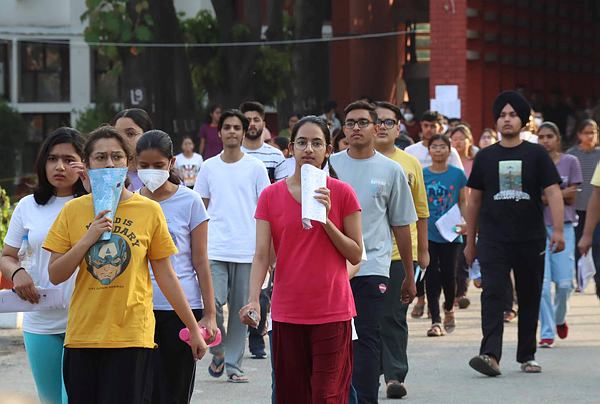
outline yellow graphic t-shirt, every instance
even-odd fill
[[[600,164],[598,164],[595,169],[593,175],[592,180],[591,178],[591,183],[593,186],[600,187]]]
[[[429,212],[422,168],[417,158],[396,147],[395,153],[390,158],[400,164],[404,170],[409,184],[417,215],[419,219],[425,219],[429,217]],[[418,256],[418,243],[416,222],[410,225],[413,260],[416,261]],[[392,260],[396,261],[401,259],[395,240],[393,238]]]
[[[128,199],[119,203],[113,223],[113,231],[110,240],[98,242],[92,246],[81,263],[69,309],[65,346],[71,348],[117,348],[136,347],[153,348],[155,323],[152,299],[152,286],[147,261],[169,257],[177,252],[169,232],[165,218],[159,204],[136,193]],[[83,237],[94,218],[92,195],[87,195],[67,202],[52,226],[44,243],[43,248],[63,255]]]

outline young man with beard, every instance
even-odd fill
[[[210,218],[208,229],[208,255],[215,294],[217,324],[223,335],[223,342],[218,346],[210,349],[213,356],[209,369],[210,376],[220,377],[225,369],[229,381],[237,383],[247,382],[242,367],[247,328],[238,318],[237,313],[247,302],[249,295],[250,270],[255,251],[256,224],[254,216],[260,194],[270,183],[266,169],[260,161],[244,153],[240,148],[249,124],[248,120],[239,110],[227,110],[221,115],[218,125],[218,133],[223,143],[223,152],[205,161],[201,166],[194,189],[202,197]],[[227,303],[229,310],[227,333],[225,335],[223,307]]]
[[[284,155],[279,149],[264,142],[263,134],[265,127],[265,109],[263,105],[256,101],[248,101],[240,104],[240,109],[249,121],[249,128],[245,135],[241,150],[245,153],[254,157],[262,161],[267,169],[271,183],[278,181],[287,177],[288,173]],[[266,356],[264,336],[270,301],[268,291],[268,281],[266,281],[260,297],[261,315],[261,321],[257,328],[249,328],[249,349],[254,359],[264,359]]]
[[[263,137],[263,131],[265,127],[265,108],[261,103],[254,101],[248,101],[240,104],[240,109],[249,121],[249,127],[244,138],[242,148],[243,152],[257,158],[262,161],[265,165],[269,174],[269,177],[272,183],[280,180],[284,178],[286,173],[284,165],[285,158],[280,150],[264,142]]]
[[[482,287],[481,305],[483,337],[479,355],[470,360],[470,367],[487,376],[496,376],[500,374],[499,363],[501,359],[503,330],[503,304],[512,268],[514,274],[519,310],[517,360],[521,365],[521,371],[528,373],[541,373],[541,366],[535,361],[536,335],[544,270],[544,255],[546,247],[546,231],[543,214],[542,192],[547,201],[551,211],[554,228],[550,240],[550,251],[559,252],[564,249],[563,220],[563,197],[559,186],[561,179],[553,162],[544,148],[521,139],[520,132],[529,119],[530,107],[522,95],[513,91],[505,91],[498,96],[492,107],[498,130],[502,136],[501,141],[480,151],[476,156],[467,186],[471,188],[468,198],[467,221],[468,240],[464,253],[469,266],[477,256],[480,263]],[[476,246],[475,240],[477,232],[479,236]]]
[[[400,134],[400,123],[402,115],[398,107],[388,102],[378,101],[375,105],[378,118],[376,129],[375,147],[378,152],[395,161],[401,165],[406,175],[418,217],[417,222],[410,224],[413,260],[422,268],[426,268],[429,264],[428,239],[427,225],[429,214],[428,204],[423,175],[423,170],[418,160],[413,156],[395,146],[395,141]],[[380,325],[381,329],[382,351],[382,366],[386,384],[386,394],[388,398],[403,398],[406,394],[404,381],[408,371],[407,344],[408,336],[408,326],[406,320],[408,306],[401,301],[400,290],[404,277],[404,269],[403,262],[395,242],[393,245],[388,289],[384,299],[385,303],[384,310]]]
[[[347,106],[345,110],[344,132],[349,142],[349,148],[330,157],[330,165],[337,173],[341,180],[350,184],[357,194],[362,210],[362,228],[367,261],[361,265],[358,273],[351,281],[357,312],[355,323],[358,339],[354,343],[354,365],[352,382],[358,394],[358,401],[364,404],[377,403],[381,363],[381,346],[380,325],[385,303],[385,296],[389,281],[391,259],[392,231],[404,264],[405,278],[400,287],[398,298],[405,304],[410,304],[416,293],[414,277],[411,238],[409,225],[417,221],[417,217],[405,173],[400,165],[377,152],[374,147],[376,131],[377,114],[373,105],[362,101],[356,101]]]

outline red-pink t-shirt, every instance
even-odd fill
[[[272,317],[274,321],[298,324],[319,324],[349,320],[356,315],[356,312],[344,256],[336,249],[320,223],[313,221],[313,229],[304,229],[301,220],[301,204],[296,201],[288,190],[287,183],[283,180],[266,188],[259,197],[255,217],[270,223],[272,237],[277,259],[272,299]],[[327,186],[330,190],[331,201],[330,220],[343,232],[343,218],[361,209],[359,202],[352,188],[344,182],[328,177]]]

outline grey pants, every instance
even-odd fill
[[[400,290],[405,277],[404,267],[401,260],[391,262],[389,282],[385,296],[385,309],[380,324],[381,329],[382,353],[382,367],[386,383],[391,380],[404,381],[409,369],[407,356],[408,326],[406,320],[408,305],[402,303]]]
[[[215,298],[217,325],[221,331],[224,341],[219,345],[209,350],[214,355],[225,355],[225,368],[228,376],[234,375],[243,376],[242,366],[247,332],[247,326],[240,322],[238,312],[247,303],[249,295],[249,286],[251,263],[236,263],[210,260],[210,264]],[[228,304],[228,313],[227,332],[224,327],[223,305]]]

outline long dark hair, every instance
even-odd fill
[[[293,143],[294,142],[298,132],[301,127],[306,124],[311,123],[319,127],[323,134],[325,139],[326,146],[331,145],[331,134],[328,126],[326,121],[322,118],[313,115],[309,115],[302,118],[298,122],[293,128],[291,134],[290,142]],[[321,169],[323,169],[327,164],[329,168],[329,176],[338,180],[338,176],[331,164],[328,157],[322,162]]]
[[[46,165],[50,152],[55,145],[62,144],[71,144],[79,156],[83,159],[83,152],[85,140],[77,130],[67,127],[61,127],[52,132],[45,140],[42,145],[38,154],[35,164],[38,180],[38,184],[34,192],[34,199],[38,205],[44,205],[56,194],[56,190],[49,182],[46,171]],[[87,194],[81,179],[78,179],[73,186],[73,195],[76,197]]]
[[[154,127],[150,117],[146,111],[142,109],[136,108],[129,108],[131,109],[126,109],[119,112],[114,116],[111,122],[112,127],[113,125],[114,127],[118,119],[123,118],[130,118],[135,124],[141,128],[144,133],[150,130],[154,129]]]
[[[160,130],[151,130],[144,133],[140,138],[136,146],[136,155],[137,155],[146,150],[153,149],[159,151],[162,156],[170,160],[174,157],[172,140],[168,134]],[[177,173],[174,167],[170,168],[168,181],[176,185],[180,185],[182,181],[180,177]]]

